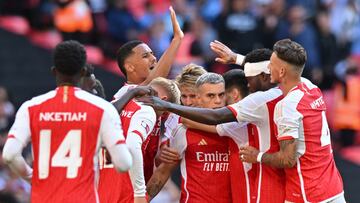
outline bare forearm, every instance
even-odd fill
[[[217,133],[216,128],[216,126],[214,125],[208,125],[193,121],[189,119],[183,118],[182,120],[181,118],[181,123],[182,123],[188,128],[196,129],[201,130],[207,132],[213,133]]]
[[[167,77],[169,73],[175,57],[177,53],[179,47],[181,43],[181,38],[174,38],[168,48],[161,57],[156,65],[147,78],[142,84],[142,85],[146,85],[150,83],[154,78],[159,77]]]
[[[171,164],[162,164],[153,174],[148,183],[146,189],[150,199],[152,199],[159,193],[166,183],[170,176],[173,169],[177,165],[171,166],[169,165]]]
[[[280,151],[275,153],[269,154],[271,153],[264,153],[262,157],[261,162],[274,167],[279,168],[289,168],[293,167],[296,163],[296,140],[292,139],[294,140],[289,140],[281,141],[280,144]]]
[[[129,101],[135,97],[135,95],[131,90],[127,92],[121,97],[121,98],[112,103],[115,108],[116,108],[120,115],[121,113],[121,112],[125,106]]]
[[[167,108],[168,111],[172,112],[181,116],[192,120],[198,122],[210,125],[214,125],[227,122],[236,121],[236,118],[228,108],[224,107],[220,109],[211,109],[201,108],[189,107],[173,104],[169,104]]]

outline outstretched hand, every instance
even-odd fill
[[[184,34],[182,30],[181,29],[176,17],[176,14],[172,6],[169,7],[169,8],[171,19],[173,30],[174,39],[182,39],[184,36]]]
[[[219,41],[215,40],[216,41],[210,42],[210,46],[211,50],[215,52],[215,53],[219,56],[215,58],[215,61],[225,64],[235,64],[236,62],[236,53],[235,53],[228,47]]]
[[[156,110],[162,111],[166,111],[169,103],[165,101],[160,99],[159,97],[151,96],[144,96],[136,99],[138,102],[142,102],[144,104],[152,107]]]

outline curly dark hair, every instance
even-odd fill
[[[58,44],[55,49],[53,56],[54,64],[56,69],[61,73],[67,75],[71,75],[69,76],[75,75],[81,71],[81,69],[85,67],[86,62],[87,58],[85,48],[83,45],[78,42],[73,40],[68,40],[70,41],[65,41]]]
[[[242,65],[243,67],[245,64],[246,63],[255,63],[270,60],[270,56],[271,57],[273,51],[269,49],[265,48],[260,48],[262,49],[257,49],[253,50],[247,54],[246,55]]]
[[[124,66],[124,65],[126,58],[130,56],[133,52],[132,49],[140,44],[141,44],[145,43],[139,40],[133,40],[126,43],[119,48],[116,55],[117,59],[117,62],[119,67],[121,71],[125,76],[126,77],[127,75],[126,70]]]

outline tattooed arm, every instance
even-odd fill
[[[274,167],[281,168],[289,168],[293,167],[296,163],[296,155],[297,143],[296,139],[291,139],[289,140],[285,140],[279,141],[280,149],[280,151],[272,154],[264,153],[262,157],[261,162]]]
[[[283,140],[279,141],[280,146],[280,150],[278,152],[274,153],[265,153],[262,155],[261,162],[274,167],[279,168],[289,168],[293,167],[296,163],[296,158],[297,140],[295,139],[291,139],[287,140]],[[250,146],[246,146],[244,147],[240,147],[240,159],[245,162],[256,163],[259,152],[256,148]]]
[[[148,182],[146,189],[151,201],[161,190],[169,178],[173,170],[177,167],[178,163],[169,164],[167,163],[162,163],[154,172],[152,176]]]

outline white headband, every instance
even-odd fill
[[[263,62],[249,63],[245,63],[244,68],[245,77],[249,77],[256,76],[262,73],[263,72],[267,74],[270,74],[270,72],[268,68],[270,61],[261,61]]]

